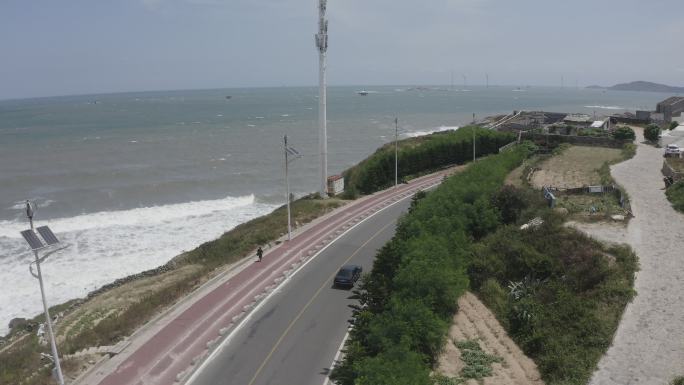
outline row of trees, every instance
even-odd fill
[[[363,278],[355,295],[359,302],[352,319],[353,330],[345,347],[345,357],[332,373],[333,381],[343,385],[432,385],[430,371],[442,346],[460,295],[470,286],[467,271],[473,243],[495,230],[506,216],[497,205],[498,200],[493,198],[508,173],[522,162],[529,150],[521,145],[512,151],[496,155],[474,164],[465,171],[448,179],[434,192],[416,197],[407,216],[400,221],[395,237],[378,253],[371,273]]]
[[[473,137],[473,130],[475,130],[476,151],[477,157],[498,152],[499,148],[515,139],[515,135],[476,127],[463,127],[456,131],[437,133],[423,137],[406,139],[399,142],[398,161],[398,173],[400,179],[405,177],[438,169],[448,165],[460,164],[472,159]],[[373,155],[344,172],[347,193],[353,197],[358,194],[368,194],[390,186],[394,183],[395,169],[395,156],[393,144],[388,144],[378,149]]]

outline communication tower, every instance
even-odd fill
[[[320,166],[320,195],[323,197],[327,196],[327,125],[326,82],[326,54],[328,46],[328,22],[326,18],[326,12],[327,0],[319,0],[319,29],[315,37],[316,46],[319,52],[319,144]]]

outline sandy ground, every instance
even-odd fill
[[[632,246],[639,257],[640,267],[635,284],[637,296],[627,307],[610,348],[599,364],[590,382],[595,385],[666,384],[676,375],[684,375],[684,216],[673,209],[664,194],[661,170],[662,162],[662,149],[639,143],[636,156],[630,160],[611,167],[612,175],[630,194],[634,216],[625,231],[620,232],[619,227],[598,227],[585,229],[594,237],[608,241],[626,242]],[[637,130],[637,139],[642,142],[643,134]]]
[[[491,311],[484,306],[474,294],[468,292],[459,299],[459,310],[454,317],[452,326],[449,331],[449,337],[443,352],[440,357],[437,371],[447,376],[454,377],[458,376],[464,365],[460,358],[460,351],[453,342],[470,339],[477,339],[484,352],[503,358],[503,363],[492,363],[493,375],[489,377],[484,378],[482,383],[486,385],[543,385],[535,363],[523,353],[520,349],[508,336]],[[474,385],[481,383],[475,380],[470,380],[465,384]]]
[[[600,168],[605,162],[611,162],[621,158],[621,149],[615,149],[596,147],[572,146],[564,151],[560,156],[555,156],[543,162],[539,166],[540,170],[536,170],[533,174],[531,182],[534,187],[539,188],[546,186],[550,186],[560,188],[574,188],[589,185],[595,185],[600,184],[601,180],[600,176],[596,170]]]

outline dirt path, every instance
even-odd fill
[[[492,363],[493,375],[489,377],[484,378],[482,383],[486,385],[543,385],[539,373],[534,362],[523,353],[520,349],[508,336],[491,311],[484,306],[474,294],[468,292],[459,299],[459,310],[455,316],[449,332],[448,342],[439,360],[438,372],[451,377],[457,377],[463,367],[463,363],[460,358],[461,354],[453,341],[469,340],[473,339],[478,340],[483,352],[503,358],[503,363]],[[465,384],[472,385],[480,384],[475,380],[470,380]]]
[[[611,167],[611,172],[617,182],[624,186],[631,198],[632,207],[635,217],[630,222],[626,231],[626,241],[633,247],[639,258],[640,267],[635,284],[637,296],[627,307],[610,348],[599,364],[590,382],[595,385],[618,384],[622,385],[637,384],[667,384],[673,377],[684,373],[684,215],[674,212],[661,189],[664,185],[660,171],[662,164],[662,149],[639,143],[636,156],[630,160]],[[605,233],[598,228],[589,233],[598,238],[615,238],[613,229]],[[642,142],[643,135],[638,130],[637,139]]]

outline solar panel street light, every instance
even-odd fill
[[[39,250],[45,247],[46,247],[38,237],[34,231],[30,229],[22,231],[21,230],[21,235],[26,241],[29,245],[32,250],[35,251]]]
[[[31,228],[20,232],[22,236],[26,241],[34,254],[35,260],[29,266],[30,271],[33,276],[39,280],[40,287],[46,322],[51,345],[52,354],[55,367],[54,372],[59,384],[64,385],[64,380],[61,368],[50,315],[46,299],[40,264],[50,255],[67,247],[67,246],[49,251],[40,259],[37,251],[56,245],[60,242],[48,226],[42,226],[37,229],[40,237],[35,232],[33,226],[34,206],[28,199],[26,202],[26,213],[30,223]],[[32,266],[35,263],[37,272],[33,273]]]
[[[48,246],[51,246],[59,243],[59,241],[51,230],[48,226],[41,226],[36,229],[41,236],[46,242]]]

